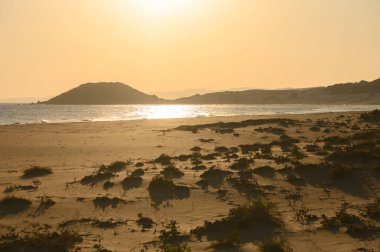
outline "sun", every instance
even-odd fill
[[[174,14],[188,10],[193,4],[193,0],[135,0],[133,2],[135,6],[136,7],[142,11],[149,15],[156,16],[162,16]]]

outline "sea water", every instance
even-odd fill
[[[298,114],[355,111],[368,111],[376,109],[380,109],[380,105],[315,105],[293,104],[238,105],[234,104],[228,105],[56,105],[34,104],[0,104],[0,125],[41,123],[58,123],[73,122],[96,121],[110,121],[125,120],[148,119],[181,118],[216,116],[258,115],[289,114]]]

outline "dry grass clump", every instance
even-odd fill
[[[135,188],[137,188],[141,186],[143,180],[140,176],[130,175],[126,177],[125,177],[121,182],[123,189],[128,190]]]
[[[36,210],[34,214],[34,217],[40,216],[46,212],[46,210],[50,208],[56,204],[56,202],[49,197],[45,195],[41,197],[40,203]]]
[[[124,170],[125,167],[129,164],[130,164],[129,162],[117,161],[114,162],[107,166],[103,165],[101,167],[102,169],[107,170],[114,173],[120,172],[120,171]]]
[[[31,204],[32,204],[30,200],[25,199],[12,196],[11,197],[7,197],[3,198],[0,202],[0,216],[4,216],[13,214],[17,214],[23,212],[28,209]]]
[[[170,165],[164,168],[164,170],[159,173],[164,176],[166,178],[172,179],[175,178],[180,178],[184,176],[184,173],[173,165],[173,164]]]
[[[164,166],[170,165],[171,163],[172,157],[169,157],[171,156],[164,154],[162,154],[152,162],[157,163],[158,163]]]
[[[94,204],[96,208],[100,208],[103,210],[109,206],[113,207],[111,208],[116,208],[119,204],[123,204],[127,202],[126,201],[120,198],[116,197],[110,198],[106,196],[101,196],[103,197],[97,197],[93,200],[93,204]]]
[[[107,166],[105,165],[101,165],[93,174],[86,176],[81,179],[80,183],[84,185],[89,185],[93,186],[98,183],[101,182],[108,180],[114,177],[116,173],[121,171],[130,163],[120,161],[116,161]]]
[[[223,146],[218,146],[214,148],[215,151],[221,153],[229,152],[228,151],[229,149],[227,147]]]
[[[254,162],[254,160],[253,159],[241,158],[237,160],[232,164],[231,164],[230,168],[236,170],[244,170],[249,168],[251,163],[252,165]]]
[[[22,178],[25,179],[33,178],[38,177],[45,176],[49,175],[53,173],[51,169],[52,168],[47,167],[37,166],[33,166],[29,168],[25,170],[24,170]]]
[[[157,205],[161,204],[163,201],[171,199],[181,199],[188,198],[190,195],[190,190],[187,186],[183,186],[175,185],[173,181],[162,176],[158,175],[154,176],[156,177],[153,177],[148,187],[148,190],[154,204]]]
[[[150,229],[156,224],[152,219],[148,217],[144,217],[140,212],[138,215],[138,219],[136,221],[137,225],[141,226],[144,229]]]
[[[76,244],[82,242],[82,237],[78,233],[70,231],[65,230],[61,231],[52,231],[50,225],[43,225],[35,224],[26,228],[19,232],[13,231],[0,237],[0,251],[7,251],[14,252],[18,251],[37,252],[46,252],[50,251],[59,252],[67,252],[72,250]]]
[[[266,199],[260,198],[256,198],[256,199],[249,201],[243,205],[230,210],[228,216],[214,222],[205,221],[204,225],[193,230],[191,232],[199,238],[203,236],[214,238],[217,240],[228,239],[228,234],[236,234],[238,239],[239,239],[243,242],[247,242],[252,241],[260,237],[262,238],[272,236],[277,229],[283,228],[284,224],[275,204]],[[228,232],[223,232],[223,230],[228,230]]]
[[[336,231],[340,229],[338,228],[344,227],[349,235],[356,237],[367,237],[371,236],[375,234],[379,234],[380,230],[379,228],[370,223],[364,219],[356,215],[348,213],[346,204],[342,206],[338,212],[336,212],[336,215],[330,218],[322,214],[323,221],[322,222],[322,227],[331,230]]]
[[[232,173],[233,172],[222,170],[214,167],[209,169],[199,176],[207,183],[216,188],[219,188],[223,182],[224,178],[231,175]]]

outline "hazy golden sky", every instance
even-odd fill
[[[332,83],[375,79],[380,77],[380,0],[181,0],[137,0],[133,1],[87,0],[0,0],[0,98],[13,97],[40,97],[58,94],[82,83],[104,81],[121,81],[145,92],[176,90],[191,88],[222,89],[242,87],[268,88],[313,86]]]

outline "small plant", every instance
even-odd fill
[[[34,216],[36,217],[43,214],[46,210],[50,208],[56,204],[56,202],[49,197],[45,195],[41,197],[40,203],[38,207],[35,212]]]
[[[114,183],[110,181],[106,181],[103,185],[103,189],[106,190],[107,190],[113,187],[114,185]]]
[[[52,172],[51,168],[47,167],[37,166],[33,166],[25,170],[24,171],[22,178],[26,179],[38,177],[45,176],[52,174]]]
[[[309,213],[310,210],[304,206],[301,207],[301,208],[296,211],[296,218],[297,222],[298,222],[303,225],[309,226],[311,225],[318,220],[318,216],[314,215]]]
[[[152,219],[148,217],[144,217],[140,212],[138,215],[139,219],[137,220],[136,221],[137,225],[141,226],[144,229],[151,229],[155,224],[155,223]]]
[[[159,236],[160,241],[163,245],[172,244],[177,244],[183,242],[186,238],[187,240],[188,236],[183,234],[179,231],[179,228],[177,223],[174,219],[163,224],[163,229],[159,231],[160,235]]]

